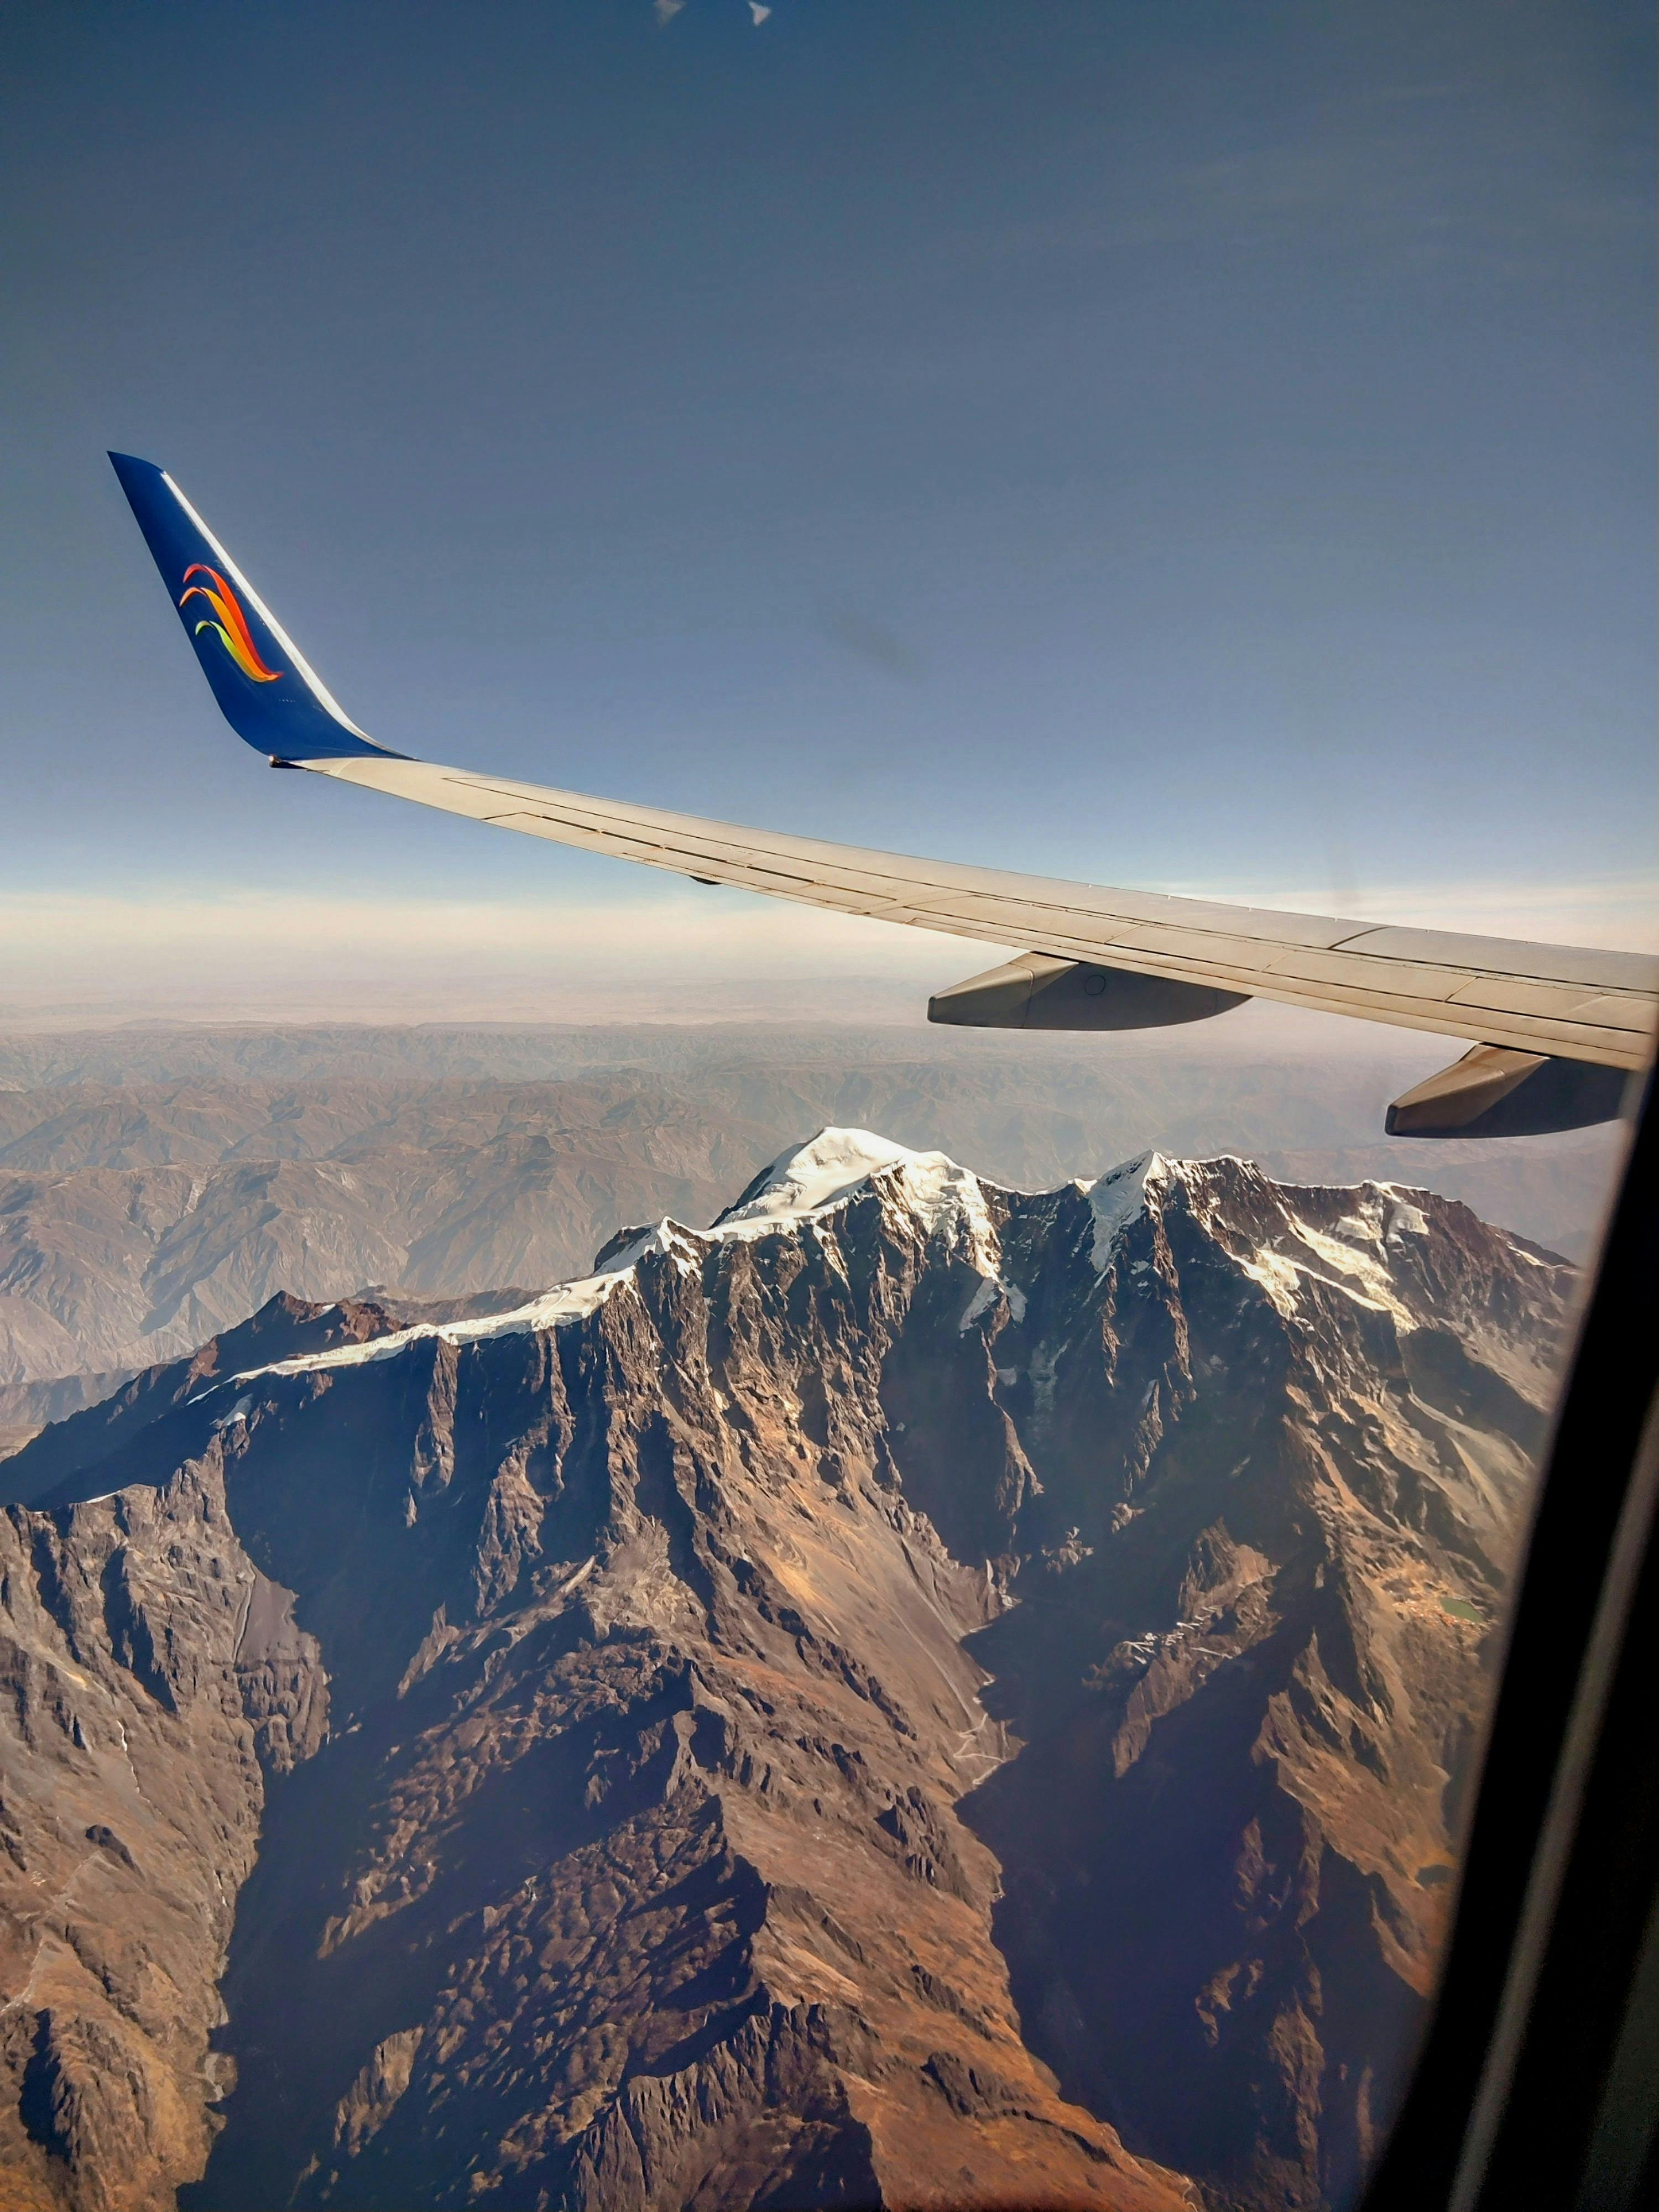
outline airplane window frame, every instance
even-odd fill
[[[1659,2202],[1659,1766],[1654,1755],[1653,1684],[1659,1680],[1659,1117],[1650,1079],[1566,1376],[1536,1498],[1462,1863],[1458,1899],[1435,2007],[1401,2108],[1362,2203],[1363,2212],[1494,2212],[1523,2202],[1604,2212]]]

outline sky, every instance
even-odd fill
[[[1645,4],[1285,5],[1279,0],[779,0],[760,23],[745,0],[589,0],[31,5],[0,29],[0,1007],[322,1003],[441,1011],[811,1001],[906,1005],[988,963],[984,950],[885,926],[793,913],[266,769],[221,723],[102,456],[115,446],[168,467],[354,719],[399,750],[742,822],[1058,875],[1589,942],[1656,943],[1654,21]]]

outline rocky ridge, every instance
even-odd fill
[[[495,1313],[412,1320],[381,1307],[266,1309],[245,1334],[46,1431],[13,1462],[0,1626],[12,1694],[0,1723],[35,1765],[7,1798],[7,2166],[46,2203],[157,2206],[201,2168],[223,2091],[222,2130],[187,2205],[1182,2204],[1195,2173],[1217,2203],[1314,2205],[1343,2197],[1388,2109],[1438,1938],[1457,1786],[1571,1286],[1565,1265],[1423,1192],[1278,1187],[1243,1162],[1142,1159],[1098,1182],[1028,1197],[854,1130],[788,1152],[707,1232],[666,1223],[616,1238],[592,1276]],[[144,2082],[147,2168],[122,2163],[117,2078]]]

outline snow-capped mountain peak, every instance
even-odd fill
[[[874,1176],[896,1170],[908,1196],[937,1204],[948,1188],[976,1181],[941,1152],[918,1152],[866,1129],[827,1126],[809,1140],[781,1154],[717,1219],[708,1233],[712,1236],[756,1234],[799,1224],[832,1208],[866,1188]]]
[[[1103,1273],[1111,1261],[1114,1247],[1123,1227],[1144,1209],[1149,1193],[1168,1184],[1172,1172],[1171,1163],[1161,1153],[1152,1149],[1116,1166],[1094,1181],[1079,1185],[1089,1200],[1095,1222],[1092,1256],[1097,1274]]]

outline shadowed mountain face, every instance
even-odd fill
[[[711,1231],[623,1232],[590,1278],[491,1314],[285,1305],[43,1435],[6,1466],[0,1656],[6,1673],[4,2166],[21,2205],[192,2206],[1182,2205],[1192,2173],[1223,2203],[1311,2206],[1344,2198],[1395,2098],[1441,1931],[1455,1806],[1571,1285],[1564,1266],[1421,1191],[1279,1187],[1243,1162],[1141,1160],[1093,1185],[1022,1197],[860,1131],[829,1131],[765,1173]]]

